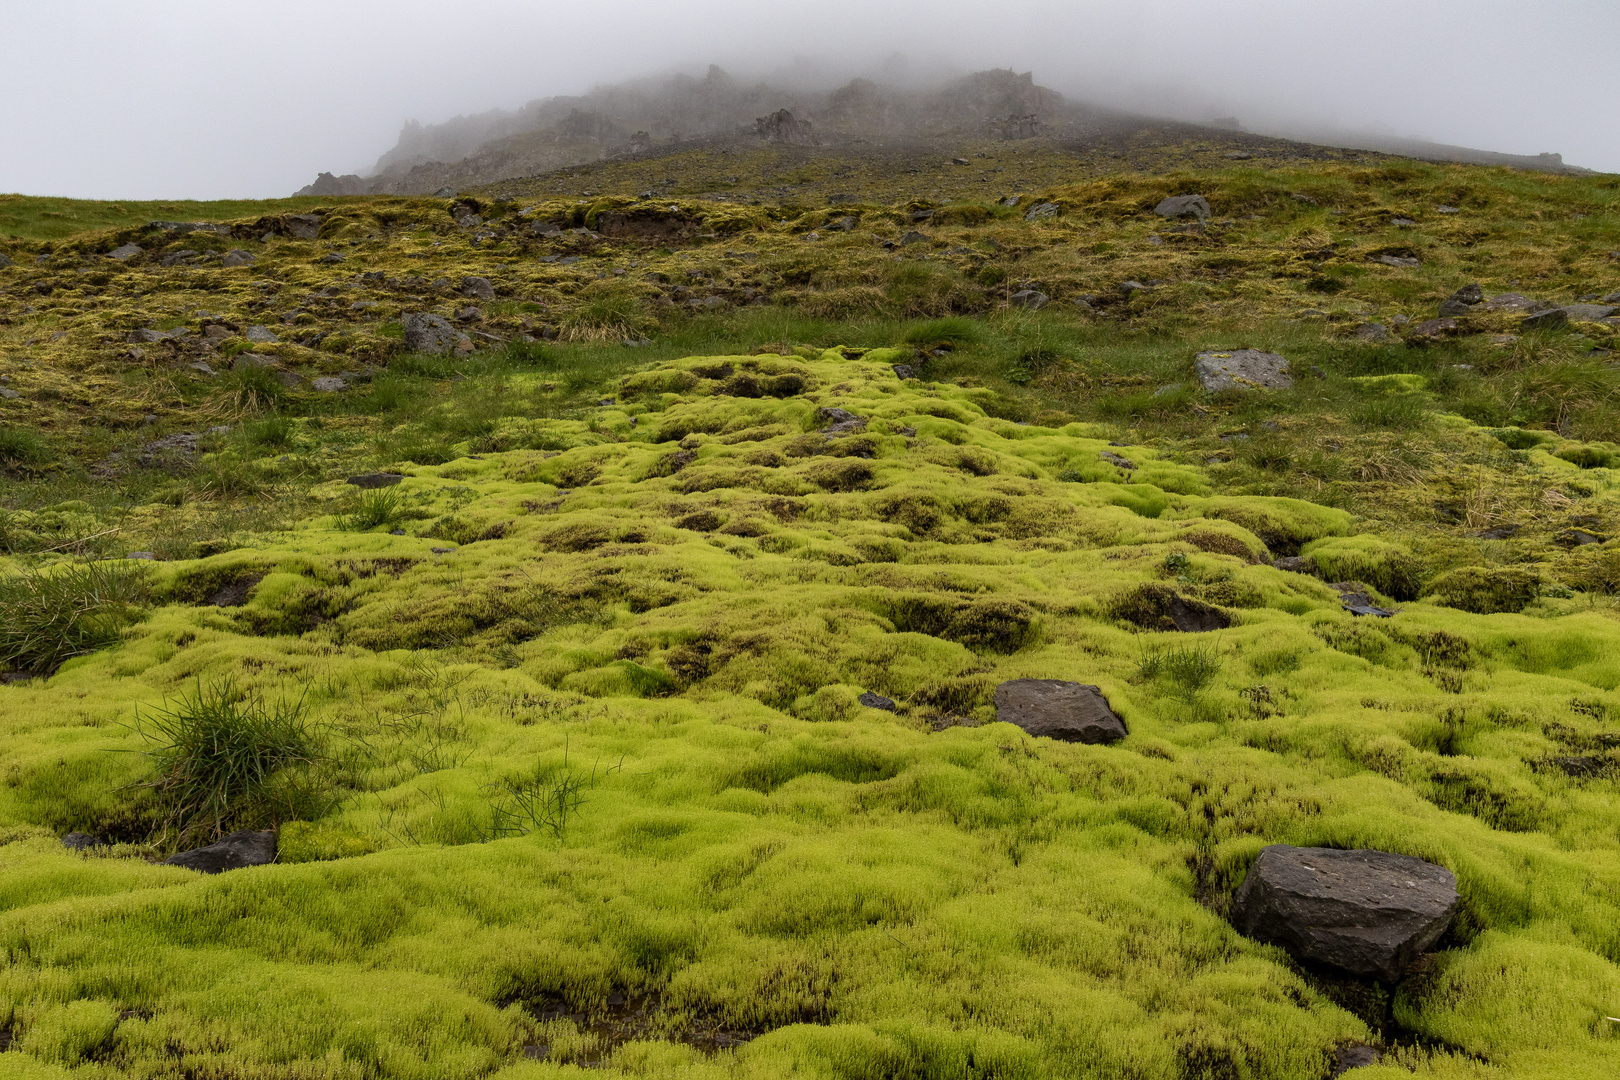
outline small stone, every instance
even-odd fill
[[[187,366],[189,369],[208,376],[215,376],[217,373],[210,365],[203,361],[200,360],[191,362]]]
[[[1397,227],[1411,227],[1417,224],[1415,220],[1404,217],[1395,217],[1391,219],[1390,224]]]
[[[69,833],[62,837],[62,843],[65,848],[76,851],[82,851],[107,846],[106,842],[92,835],[76,831]]]
[[[1038,310],[1046,306],[1049,302],[1050,298],[1042,292],[1032,289],[1024,289],[1013,293],[1009,298],[1009,302],[1014,306],[1031,310]]]
[[[155,553],[145,551],[129,552],[124,558],[134,560],[155,561],[156,557]]]
[[[1355,331],[1355,336],[1359,340],[1375,344],[1391,344],[1399,340],[1387,327],[1378,323],[1369,323],[1358,326]]]
[[[495,292],[491,283],[487,278],[472,276],[465,276],[461,282],[461,292],[465,296],[488,300],[495,299]]]
[[[862,693],[857,699],[860,704],[866,707],[894,713],[897,709],[896,702],[890,698],[868,691]]]
[[[1051,679],[1019,679],[1001,683],[997,688],[994,697],[998,721],[1012,723],[1034,736],[1089,744],[1110,743],[1126,737],[1128,733],[1123,721],[1113,712],[1097,686]]]
[[[1049,202],[1043,202],[1035,205],[1025,215],[1025,221],[1035,221],[1055,217],[1061,208],[1056,204]]]
[[[1298,556],[1290,556],[1277,559],[1270,564],[1275,568],[1287,572],[1311,575],[1315,573],[1314,563],[1308,557]]]
[[[1381,1053],[1373,1047],[1363,1044],[1352,1044],[1341,1047],[1335,1051],[1334,1064],[1329,1080],[1335,1080],[1351,1070],[1376,1064],[1381,1060]]]
[[[0,269],[6,269],[15,265],[12,259],[4,253],[0,251]]]
[[[1525,331],[1562,329],[1569,325],[1569,314],[1562,308],[1554,308],[1530,315],[1523,319],[1520,325],[1520,329]]]
[[[257,255],[244,249],[233,249],[225,254],[222,260],[223,268],[235,268],[250,265],[257,262]]]
[[[1135,464],[1127,458],[1109,451],[1105,450],[1100,452],[1101,459],[1122,469],[1131,470],[1137,469]]]
[[[914,369],[909,365],[893,365],[892,369],[897,377],[903,381],[912,379],[916,377]]]
[[[146,344],[159,342],[167,339],[169,335],[163,331],[152,329],[141,329],[130,332],[126,337],[126,341],[131,343]]]
[[[345,483],[367,490],[397,485],[405,478],[402,474],[394,473],[379,472],[350,476]]]
[[[1414,268],[1421,265],[1420,260],[1415,257],[1389,254],[1384,254],[1371,257],[1371,261],[1377,262],[1388,266],[1400,268]]]
[[[344,379],[338,377],[322,376],[311,380],[311,386],[315,391],[326,393],[343,391],[347,385]]]
[[[971,163],[968,158],[956,157],[952,159],[952,165],[965,166],[970,165]]]
[[[1456,214],[1461,212],[1459,207],[1444,205],[1435,207],[1436,212],[1443,214]]]
[[[931,238],[923,233],[913,230],[902,234],[899,240],[900,244],[905,245],[928,242]]]
[[[1228,351],[1207,351],[1196,354],[1195,368],[1199,381],[1205,390],[1211,392],[1240,389],[1289,389],[1293,386],[1286,359],[1282,355],[1251,349]]]
[[[1243,151],[1231,151],[1224,154],[1223,157],[1228,160],[1252,160],[1253,154]]]
[[[1458,336],[1465,332],[1463,327],[1455,318],[1443,317],[1424,321],[1411,328],[1407,336],[1408,344],[1427,344]]]
[[[1582,303],[1562,305],[1562,310],[1570,321],[1590,321],[1594,322],[1620,314],[1620,306],[1604,304]]]
[[[342,262],[346,259],[343,255],[335,253],[330,253],[325,255],[318,261],[325,264],[337,264]]]
[[[270,357],[252,352],[239,354],[232,359],[232,370],[258,367],[259,368],[270,368],[275,366],[276,361]]]
[[[1201,220],[1209,219],[1213,215],[1209,204],[1203,195],[1193,195],[1173,196],[1162,200],[1155,208],[1155,213],[1160,216],[1173,219],[1191,214]]]
[[[431,354],[442,354],[457,348],[464,342],[471,346],[468,338],[441,316],[429,313],[410,313],[402,319],[404,330],[404,345],[408,351]]]
[[[1322,963],[1358,976],[1373,976],[1391,984],[1444,933],[1459,905],[1455,876],[1446,869],[1414,857],[1371,850],[1344,850],[1270,845],[1262,851],[1233,900],[1233,924],[1245,937],[1282,947],[1298,960]]]
[[[246,330],[244,335],[248,341],[258,344],[269,344],[278,343],[280,339],[274,332],[263,326],[251,326]]]
[[[270,864],[276,859],[277,836],[274,830],[261,831],[241,831],[230,834],[214,844],[171,856],[163,863],[213,874],[245,867]]]
[[[1009,207],[1015,207],[1019,205],[1020,201],[1020,196],[1010,196],[1001,200],[1000,206]],[[1620,253],[1614,253],[1619,257]]]
[[[141,253],[143,250],[140,246],[133,243],[129,243],[114,249],[108,253],[108,257],[123,262]]]

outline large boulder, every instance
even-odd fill
[[[1232,915],[1235,928],[1251,939],[1280,946],[1297,960],[1321,963],[1355,975],[1393,982],[1444,933],[1460,903],[1452,872],[1414,857],[1371,850],[1344,850],[1273,845],[1265,848],[1235,896]]]
[[[1155,213],[1161,216],[1173,219],[1191,214],[1202,220],[1210,218],[1212,213],[1209,203],[1202,195],[1193,194],[1165,198],[1155,208]]]
[[[277,835],[274,830],[260,831],[247,830],[232,833],[213,844],[169,857],[164,863],[212,874],[250,866],[263,865],[274,862],[277,850]]]
[[[1049,737],[1063,741],[1093,744],[1114,742],[1127,736],[1125,724],[1111,709],[1097,686],[1052,679],[1018,679],[999,684],[994,696],[998,720],[1015,724],[1031,735]]]
[[[429,313],[412,313],[404,316],[403,323],[405,348],[411,352],[442,354],[458,347],[462,342],[471,340],[443,317]]]
[[[1251,349],[1241,349],[1230,351],[1209,351],[1198,353],[1195,359],[1195,368],[1199,381],[1205,390],[1211,392],[1238,389],[1288,389],[1292,387],[1288,361],[1282,355]]]

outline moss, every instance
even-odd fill
[[[1477,614],[1521,611],[1535,601],[1541,589],[1541,576],[1532,570],[1515,567],[1491,567],[1469,566],[1447,571],[1428,583],[1427,592],[1444,605]]]
[[[1300,553],[1313,564],[1318,575],[1328,582],[1350,581],[1361,582],[1396,600],[1405,601],[1415,600],[1421,593],[1425,575],[1420,560],[1404,547],[1375,537],[1363,536],[1325,538],[1306,545]]]

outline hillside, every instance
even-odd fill
[[[1620,179],[1417,162],[1169,126],[1095,141],[971,139],[933,148],[704,143],[429,196],[371,195],[161,211],[9,197],[0,255],[0,942],[0,1067],[25,1077],[548,1077],[587,1067],[627,1076],[1328,1078],[1611,1076],[1620,1028],[1620,666]],[[1270,844],[1412,855],[1454,875],[1458,906],[1440,935],[1391,976],[1357,975],[1240,933],[1240,891]],[[1093,685],[1118,728],[1092,743],[1042,736],[1015,724],[1004,685],[1025,678]],[[160,861],[240,830],[272,830],[273,862],[211,875]],[[1268,388],[1207,389],[1208,364],[1250,347],[1287,361]],[[1196,194],[1210,213],[1161,216],[1163,199]]]

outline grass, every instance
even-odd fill
[[[115,643],[123,629],[140,617],[147,600],[147,575],[138,567],[114,564],[87,564],[48,571],[26,570],[0,576],[0,666],[10,671],[48,675],[69,660]]]
[[[176,702],[135,714],[135,729],[148,746],[142,753],[151,761],[152,775],[140,784],[154,798],[160,837],[183,846],[210,842],[238,828],[266,828],[310,812],[310,802],[319,800],[320,792],[300,783],[325,757],[304,698],[270,702],[259,692],[240,688],[228,676],[205,684],[200,680]]]

